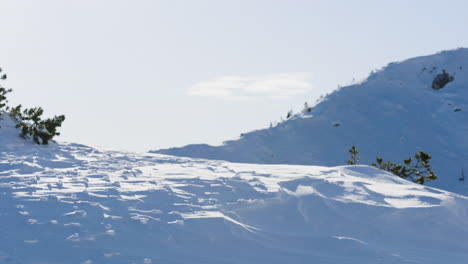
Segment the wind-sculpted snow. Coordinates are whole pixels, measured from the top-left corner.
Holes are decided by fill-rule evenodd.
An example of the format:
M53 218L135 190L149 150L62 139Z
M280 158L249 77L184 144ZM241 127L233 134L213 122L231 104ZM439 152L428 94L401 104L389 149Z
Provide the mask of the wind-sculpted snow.
M171 157L155 154L140 154L103 150L75 144L53 144L49 146L35 146L26 144L0 145L0 263L262 263L465 263L468 258L468 202L466 197L414 184L370 167L362 166L327 167L239 164L224 162Z

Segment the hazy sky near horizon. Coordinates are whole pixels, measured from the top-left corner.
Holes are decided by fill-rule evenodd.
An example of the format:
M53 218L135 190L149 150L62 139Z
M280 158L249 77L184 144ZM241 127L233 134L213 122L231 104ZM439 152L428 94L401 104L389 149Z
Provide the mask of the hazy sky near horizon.
M10 96L11 105L42 106L48 115L63 114L67 117L58 140L119 149L141 151L197 143L217 144L251 130L263 128L285 116L289 109L300 111L305 101L312 103L321 95L331 91L339 85L349 84L352 80L365 78L371 70L384 66L390 62L450 49L468 46L468 26L468 1L397 0L389 1L363 0L359 1L313 0L308 1L240 0L233 1L211 0L184 1L128 0L90 0L70 1L48 0L0 0L0 65L9 76L5 86L15 89Z

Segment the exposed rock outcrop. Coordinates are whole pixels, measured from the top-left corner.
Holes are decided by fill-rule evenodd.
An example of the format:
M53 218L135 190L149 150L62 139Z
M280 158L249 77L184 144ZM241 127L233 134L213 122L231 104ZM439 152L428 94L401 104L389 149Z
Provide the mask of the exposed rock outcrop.
M434 79L432 83L432 88L438 90L438 89L442 89L446 84L454 80L454 77L449 75L445 70L442 70L442 73L437 74Z

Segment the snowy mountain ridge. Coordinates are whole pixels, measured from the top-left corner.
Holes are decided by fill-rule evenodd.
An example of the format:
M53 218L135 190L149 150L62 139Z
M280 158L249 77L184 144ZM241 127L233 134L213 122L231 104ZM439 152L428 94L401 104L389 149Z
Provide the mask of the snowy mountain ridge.
M454 50L441 52L434 55L419 57L391 64L370 75L365 81L338 89L312 108L310 112L303 111L275 127L244 133L240 139L227 141L222 146L190 145L179 148L157 150L151 152L188 157L223 160L235 162L270 164L292 164L333 166L342 165L349 157L347 150L354 144L360 152L361 164L372 164L377 156L399 163L421 150L429 153L432 157L431 164L439 178L430 185L461 193L468 193L467 183L458 181L462 170L468 171L468 122L468 49L461 48ZM443 76L445 72L448 83L439 83Z
M465 263L468 256L468 197L412 183L369 166L320 167L316 166L239 164L226 162L174 157L157 154L142 154L98 149L78 144L56 143L46 146L35 145L19 137L5 114L0 131L0 263L84 263L209 263L341 263Z

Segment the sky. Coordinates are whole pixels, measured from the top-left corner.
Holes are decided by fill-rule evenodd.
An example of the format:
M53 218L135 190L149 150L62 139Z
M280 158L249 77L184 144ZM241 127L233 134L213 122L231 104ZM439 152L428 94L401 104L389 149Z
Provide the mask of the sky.
M180 146L193 143L221 144L225 140L236 138L243 132L269 127L270 122L277 122L284 118L289 110L300 111L305 103L313 104L319 96L367 76L373 70L381 68L391 62L460 47L468 47L468 15L468 1L372 0L341 1L335 0L282 0L191 0L184 1L130 0L69 0L0 0L0 66L8 75L8 80L3 85L15 90L9 97L11 105L21 104L27 107L42 106L47 116L65 114L67 119L60 130L59 141L74 142L113 149L139 151Z

